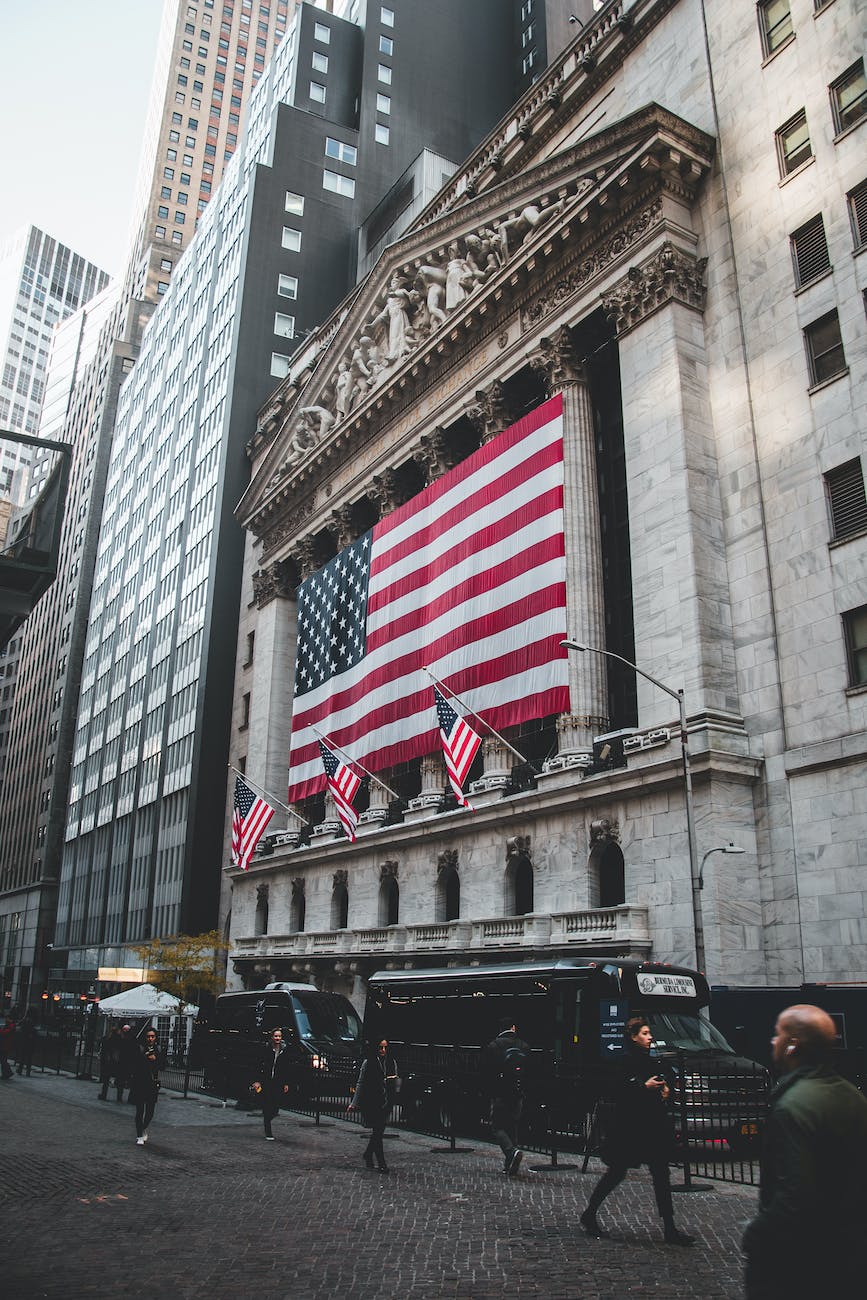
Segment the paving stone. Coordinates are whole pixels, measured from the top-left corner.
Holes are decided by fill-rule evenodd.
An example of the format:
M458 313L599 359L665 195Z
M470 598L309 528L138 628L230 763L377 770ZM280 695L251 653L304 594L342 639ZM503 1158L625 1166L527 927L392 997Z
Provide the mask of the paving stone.
M0 1196L7 1239L16 1243L3 1264L6 1300L125 1300L129 1298L207 1300L253 1295L263 1300L506 1300L542 1296L555 1300L608 1300L652 1296L659 1300L731 1300L742 1295L739 1238L755 1202L755 1191L723 1185L675 1199L680 1222L700 1239L694 1250L665 1247L648 1177L636 1172L612 1195L600 1214L611 1236L597 1242L583 1235L577 1221L601 1165L540 1173L527 1166L519 1178L503 1178L499 1148L482 1143L458 1156L431 1151L429 1138L402 1133L387 1141L391 1176L370 1173L362 1167L359 1128L339 1120L319 1129L303 1126L289 1113L276 1120L276 1143L264 1143L260 1118L200 1101L161 1096L147 1146L136 1147L132 1108L97 1102L93 1086L67 1077L35 1076L0 1088L0 1118L4 1133Z

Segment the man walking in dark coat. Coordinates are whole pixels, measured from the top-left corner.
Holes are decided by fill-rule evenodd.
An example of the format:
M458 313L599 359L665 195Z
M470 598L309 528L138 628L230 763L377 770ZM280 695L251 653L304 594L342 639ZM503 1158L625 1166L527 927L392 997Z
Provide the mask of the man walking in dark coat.
M746 1294L749 1300L798 1300L855 1295L863 1282L862 1248L867 1224L867 1099L836 1072L831 1064L836 1034L832 1018L816 1006L795 1005L779 1014L772 1043L773 1063L783 1074L772 1095L770 1115L762 1142L759 1210L744 1233L743 1246L746 1256Z
M282 1030L277 1028L272 1031L268 1044L264 1050L260 1070L260 1078L252 1085L254 1093L261 1099L264 1127L265 1140L274 1141L272 1123L278 1114L283 1099L289 1092L290 1054L283 1039Z
M669 1245L692 1246L694 1238L680 1231L674 1223L669 1163L673 1148L673 1130L666 1106L670 1093L670 1083L660 1071L660 1062L649 1055L653 1037L647 1021L641 1016L633 1016L626 1024L627 1047L624 1076L619 1089L610 1133L603 1142L602 1157L608 1168L591 1195L587 1208L580 1218L583 1226L590 1236L605 1236L597 1220L597 1213L603 1201L626 1177L629 1168L646 1164L650 1170L658 1210L664 1226L664 1239Z
M518 1131L523 1108L523 1071L529 1061L529 1047L517 1034L516 1026L509 1017L500 1021L499 1035L486 1047L482 1063L491 1098L490 1123L493 1135L503 1151L505 1175L517 1176L524 1153L518 1148Z
M133 1061L133 1068L131 1080L131 1095L136 1105L136 1117L137 1145L145 1145L148 1140L148 1129L153 1117L160 1090L159 1072L165 1061L165 1055L158 1045L156 1029L148 1028L145 1034L145 1039Z

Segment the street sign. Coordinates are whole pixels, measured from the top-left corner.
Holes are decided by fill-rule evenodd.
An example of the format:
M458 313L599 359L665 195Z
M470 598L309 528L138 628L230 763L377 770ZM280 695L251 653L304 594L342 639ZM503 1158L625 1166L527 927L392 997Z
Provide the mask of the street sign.
M611 1057L626 1051L625 1034L625 1025L629 1012L628 1003L624 1000L604 1000L600 1005L600 1047L603 1057Z

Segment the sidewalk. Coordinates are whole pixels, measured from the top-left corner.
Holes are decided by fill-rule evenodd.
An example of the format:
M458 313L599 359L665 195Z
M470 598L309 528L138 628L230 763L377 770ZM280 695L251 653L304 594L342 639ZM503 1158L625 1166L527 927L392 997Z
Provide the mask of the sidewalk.
M275 1122L276 1143L264 1143L260 1118L207 1099L161 1094L147 1147L136 1147L131 1106L98 1101L99 1084L62 1076L36 1075L0 1085L0 1119L4 1133L0 1191L7 1241L16 1244L4 1261L4 1294L13 1300L143 1297L206 1300L252 1296L260 1300L510 1300L544 1295L552 1300L616 1300L652 1296L666 1300L734 1300L742 1295L739 1235L755 1204L756 1191L721 1185L675 1198L679 1220L700 1239L692 1251L664 1246L648 1177L633 1173L602 1211L611 1237L597 1242L583 1235L577 1220L601 1167L595 1160L582 1176L579 1159L553 1173L543 1158L527 1153L519 1178L503 1177L499 1149L481 1142L459 1155L420 1135L390 1132L385 1141L391 1176L368 1173L361 1162L364 1138L358 1127L339 1120L310 1121L285 1113Z

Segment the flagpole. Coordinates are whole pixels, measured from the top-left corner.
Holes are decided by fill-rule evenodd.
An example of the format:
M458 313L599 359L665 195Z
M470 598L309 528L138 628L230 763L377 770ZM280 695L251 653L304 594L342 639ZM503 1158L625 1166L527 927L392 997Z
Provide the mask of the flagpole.
M299 814L293 809L269 793L266 789L250 779L248 775L229 763L228 766L229 770L236 773L241 779L268 801L276 803L289 814L297 818L303 825L308 826L312 824Z
M463 699L433 675L427 667L422 666L422 670L431 678L434 683L458 702L478 721L514 755L521 763L530 766L529 761L512 746L507 740L486 721L480 717Z
M353 764L363 772L367 777L373 781L389 794L394 800L399 800L400 796L395 792L379 778L367 769L361 762L354 758L345 750L311 724L311 728L327 745L343 754L349 763Z

